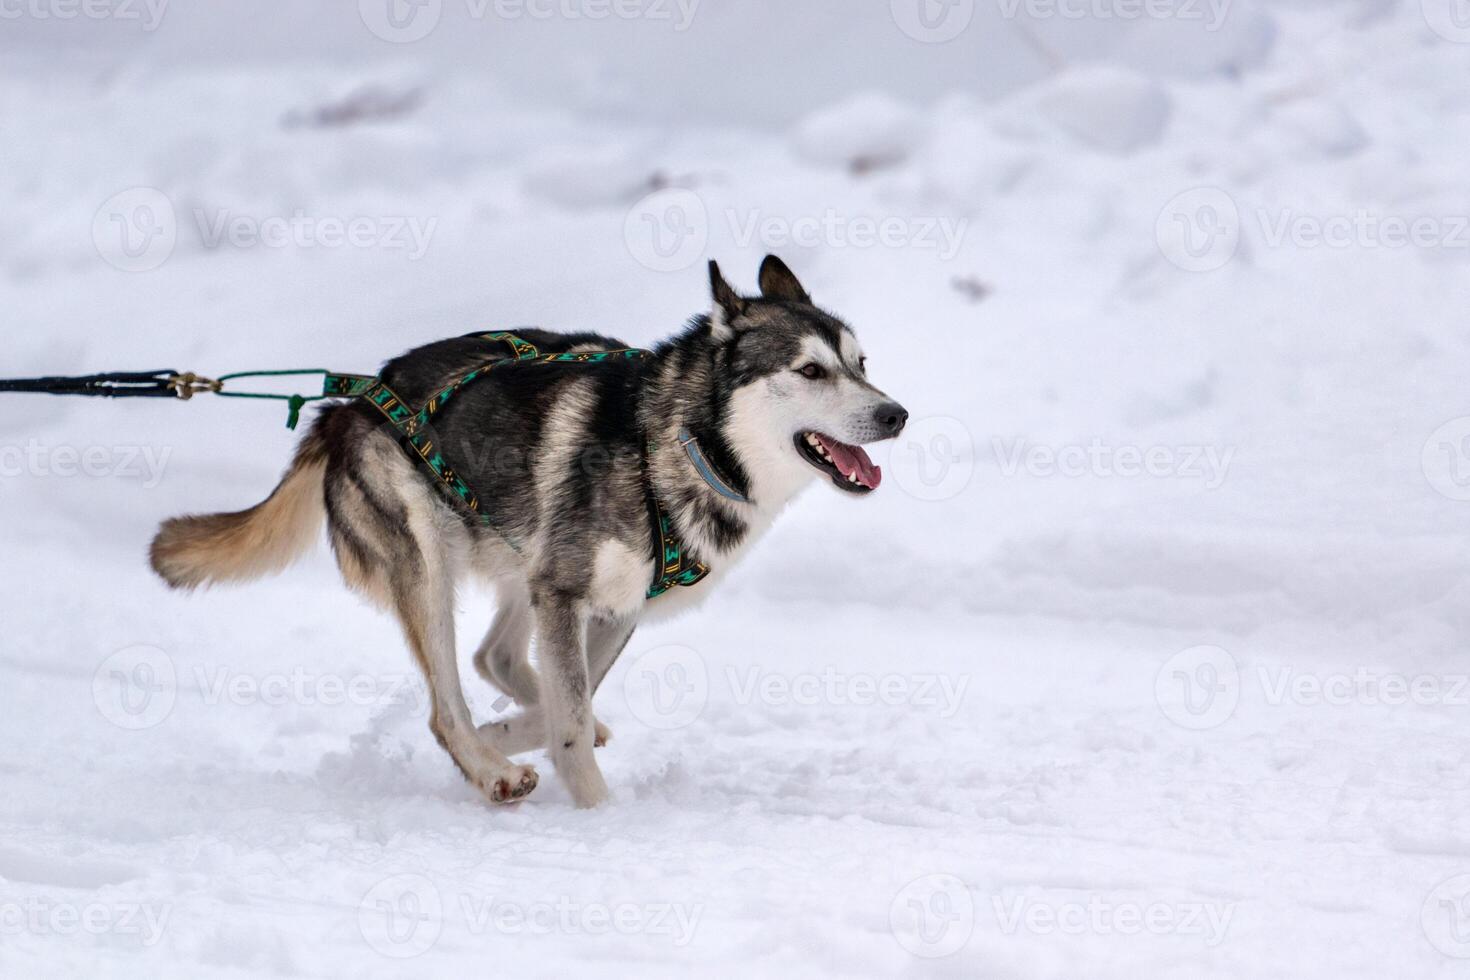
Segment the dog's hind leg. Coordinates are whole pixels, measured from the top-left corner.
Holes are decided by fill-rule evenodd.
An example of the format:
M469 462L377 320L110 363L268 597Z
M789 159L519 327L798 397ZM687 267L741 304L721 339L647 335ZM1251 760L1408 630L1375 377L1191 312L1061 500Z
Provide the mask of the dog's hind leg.
M523 590L505 586L498 593L498 604L494 620L475 655L474 664L481 677L511 697L524 708L534 707L539 699L539 681L535 669L530 665L528 653L531 639L532 615L528 596Z
M630 640L637 625L636 618L595 619L588 623L587 642L588 658L593 694L597 691L608 673Z
M329 463L325 486L332 543L349 584L382 602L397 615L409 646L426 679L431 699L430 729L468 781L496 804L520 799L536 788L537 776L532 768L515 764L476 733L462 690L456 662L454 611L454 579L456 566L447 535L456 529L398 448L376 433L342 449Z
M590 620L586 628L586 643L589 674L594 695L634 631L636 619L599 619ZM546 738L544 715L539 707L533 706L516 715L480 726L479 732L508 756L534 750L543 746ZM610 729L594 717L594 747L604 746L611 737ZM534 679L535 671L528 667Z
M587 625L587 651L592 694L596 694L606 676L630 640L636 627L636 618L622 619L595 619ZM595 721L595 746L604 746L611 738L611 732L601 721Z
M391 590L394 605L409 644L426 678L431 697L430 729L466 778L494 803L515 801L529 794L537 784L537 775L531 767L517 765L477 735L460 683L456 662L453 614L453 589L441 562L432 560L426 564L439 569L417 577L392 572Z

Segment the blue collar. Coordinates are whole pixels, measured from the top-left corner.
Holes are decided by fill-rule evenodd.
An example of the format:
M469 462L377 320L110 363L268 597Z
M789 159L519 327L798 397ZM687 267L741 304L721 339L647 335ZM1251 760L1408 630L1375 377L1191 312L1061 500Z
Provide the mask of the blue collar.
M730 500L741 503L750 503L749 499L731 487L728 481L722 478L702 452L694 436L685 428L680 428L678 439L695 469L706 483L720 495Z

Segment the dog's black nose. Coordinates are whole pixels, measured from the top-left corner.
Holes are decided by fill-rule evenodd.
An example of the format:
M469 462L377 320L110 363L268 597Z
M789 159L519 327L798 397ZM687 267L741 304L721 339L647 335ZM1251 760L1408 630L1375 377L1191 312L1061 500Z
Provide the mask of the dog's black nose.
M878 406L875 412L875 419L884 437L892 437L898 435L904 427L910 414L899 404L895 402L889 402Z

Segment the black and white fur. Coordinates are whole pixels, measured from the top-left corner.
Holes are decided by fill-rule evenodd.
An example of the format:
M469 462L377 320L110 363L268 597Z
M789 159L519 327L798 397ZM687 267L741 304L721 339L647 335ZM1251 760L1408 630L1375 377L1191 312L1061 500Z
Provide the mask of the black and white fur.
M448 496L403 449L376 411L359 401L335 404L319 413L282 482L267 501L240 513L177 518L164 523L151 549L153 568L175 588L251 578L281 570L315 541L323 516L345 581L395 613L431 690L431 730L469 781L495 803L521 799L536 787L537 773L509 757L544 745L578 806L594 806L608 794L592 750L608 737L591 712L593 695L641 620L684 610L707 594L800 490L822 475L851 493L870 489L844 476L808 433L855 446L898 435L908 414L867 380L862 349L848 325L817 308L786 265L769 255L760 269L760 297L739 296L710 262L714 307L642 360L510 367L464 387L434 418L435 438L478 497L489 527ZM520 715L476 728L456 671L454 600L457 583L473 575L489 580L498 595L497 614L474 659L479 674L519 702ZM386 364L382 378L414 406L486 358L486 341L468 336L425 345ZM699 584L645 599L655 566L648 492L660 499L685 547L712 570ZM608 336L516 330L544 352L626 347ZM714 469L745 501L725 498L700 476L678 441L681 429L691 433ZM536 637L539 671L527 658Z

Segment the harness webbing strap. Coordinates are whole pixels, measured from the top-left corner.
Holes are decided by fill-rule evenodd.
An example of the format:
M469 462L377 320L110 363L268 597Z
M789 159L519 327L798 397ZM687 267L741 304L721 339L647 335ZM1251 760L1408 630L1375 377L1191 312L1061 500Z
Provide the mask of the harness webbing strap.
M647 597L652 599L677 586L692 586L707 576L710 570L705 564L691 559L684 552L682 544L673 531L671 518L664 512L656 494L650 488L649 495L653 511L652 524L656 532L656 550L657 566L654 580L647 593Z
M323 389L324 397L354 397L366 394L377 382L377 378L370 376L343 374L328 372L325 377Z
M479 498L446 458L430 422L463 387L498 367L520 364L593 364L621 358L641 359L651 352L634 348L542 354L536 346L513 334L498 331L480 335L483 340L506 343L511 354L489 358L433 395L417 412L380 379L354 375L329 374L323 387L328 397L361 397L374 407L398 433L401 444L424 465L447 492L478 517L481 523L500 534L514 550L520 550L517 544L492 524L490 517L481 511ZM657 496L649 486L650 517L655 547L655 575L646 595L651 600L674 587L694 585L709 573L708 567L687 554Z

